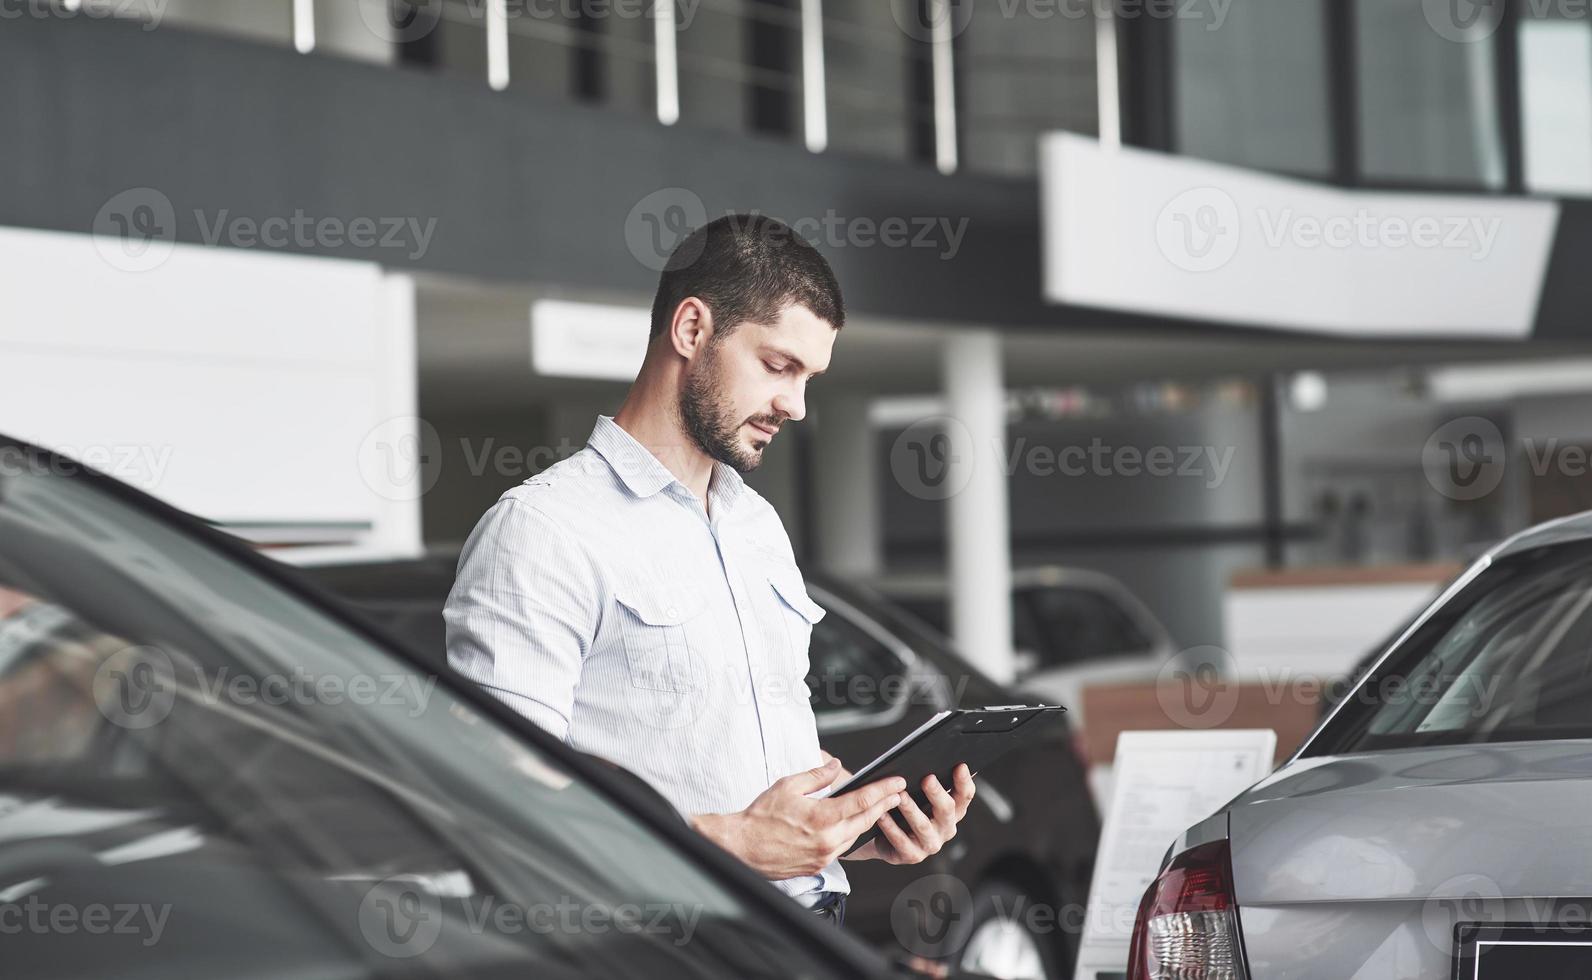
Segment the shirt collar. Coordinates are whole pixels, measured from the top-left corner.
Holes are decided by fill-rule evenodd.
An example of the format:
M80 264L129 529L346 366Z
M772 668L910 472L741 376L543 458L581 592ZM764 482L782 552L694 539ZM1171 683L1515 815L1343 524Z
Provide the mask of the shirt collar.
M656 456L608 416L600 414L588 443L609 465L635 496L642 498L649 497L679 481ZM720 461L715 461L709 491L717 510L724 509L738 497L745 487L744 480L734 468Z

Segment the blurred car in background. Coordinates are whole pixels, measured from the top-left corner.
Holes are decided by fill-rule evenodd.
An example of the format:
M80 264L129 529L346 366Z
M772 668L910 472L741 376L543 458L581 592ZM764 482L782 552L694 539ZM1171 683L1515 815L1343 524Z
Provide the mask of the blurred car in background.
M1592 513L1525 531L1477 561L1395 640L1291 761L1175 842L1138 912L1129 980L1178 975L1304 979L1353 976L1410 978L1584 976L1592 967L1592 859L1586 801L1592 798ZM1477 938L1502 952L1477 959Z
M402 649L284 567L161 503L53 454L0 438L0 905L4 911L3 962L30 977L691 977L889 977L893 968L868 947L796 906L691 829L671 806L594 758L572 751L472 686L425 672Z
M1013 570L1012 579L1013 646L1016 658L1016 681L1023 689L1070 708L1075 729L1084 727L1082 689L1093 684L1124 684L1153 681L1178 651L1169 633L1149 609L1123 585L1109 575L1084 569L1047 566ZM950 635L948 581L943 574L891 574L869 583L875 590L943 634Z
M1001 978L1071 977L1082 922L1081 914L1069 918L1063 913L1084 909L1100 827L1081 764L1068 740L1061 738L1010 754L977 775L978 792L956 838L940 853L919 866L895 867L879 862L846 863L853 890L846 909L846 928L896 955L930 955L951 960L961 969ZM807 574L808 593L827 613L812 629L808 681L822 747L852 769L859 769L943 708L1023 703L1026 695L997 684L967 663L933 633L874 593L819 574ZM456 554L440 554L417 561L317 567L305 570L315 580L411 643L439 672L447 672L442 609L455 576ZM953 934L929 937L919 934L905 905L914 899L913 883L933 874L951 875L965 886L967 909L957 909Z

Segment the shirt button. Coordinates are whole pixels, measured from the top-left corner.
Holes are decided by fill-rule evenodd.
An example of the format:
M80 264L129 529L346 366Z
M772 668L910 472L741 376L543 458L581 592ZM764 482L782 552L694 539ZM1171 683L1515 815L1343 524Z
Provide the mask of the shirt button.
M667 610L667 615L673 618L678 616L678 611L677 607L670 606Z

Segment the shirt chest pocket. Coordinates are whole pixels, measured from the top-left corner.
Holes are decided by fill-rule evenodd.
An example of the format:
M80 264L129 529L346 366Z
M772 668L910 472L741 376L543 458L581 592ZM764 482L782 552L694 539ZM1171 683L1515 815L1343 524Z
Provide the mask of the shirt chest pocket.
M794 565L772 564L766 570L768 597L773 612L766 630L771 650L778 668L800 679L808 672L808 652L813 627L825 616L825 610L808 595L800 572Z
M634 686L652 690L686 692L697 690L703 682L701 651L694 648L691 635L706 606L705 598L683 590L654 586L640 586L616 592L620 621L619 625L630 681Z

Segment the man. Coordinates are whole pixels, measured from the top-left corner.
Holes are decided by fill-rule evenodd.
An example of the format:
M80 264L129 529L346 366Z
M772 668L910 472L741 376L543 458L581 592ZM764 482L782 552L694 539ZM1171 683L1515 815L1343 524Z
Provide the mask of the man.
M743 482L785 423L803 419L806 384L826 370L845 314L838 284L824 257L783 223L757 215L733 215L712 222L682 240L663 271L651 315L651 337L642 368L615 417L600 416L586 448L504 494L479 522L465 547L445 612L451 666L573 747L612 759L649 781L707 836L807 907L839 925L849 884L838 858L875 822L885 835L845 857L905 864L921 862L953 837L975 791L967 766L958 766L949 790L930 775L923 783L933 812L922 812L900 779L881 780L833 800L808 797L848 776L839 762L820 750L805 677L811 628L825 613L808 596L781 521L770 505ZM898 807L911 830L903 831L888 811Z

